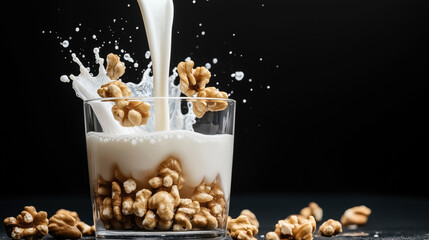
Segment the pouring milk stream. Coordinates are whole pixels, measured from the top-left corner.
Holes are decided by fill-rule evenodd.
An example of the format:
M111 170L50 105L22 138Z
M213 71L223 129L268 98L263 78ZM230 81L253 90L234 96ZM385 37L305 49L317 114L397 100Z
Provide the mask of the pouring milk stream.
M151 54L153 77L153 88L155 97L168 97L168 83L170 62L171 42L171 38L174 10L173 4L172 0L137 0L142 14L146 31L149 47ZM155 102L155 131L165 130L169 130L169 108L167 99L161 99Z

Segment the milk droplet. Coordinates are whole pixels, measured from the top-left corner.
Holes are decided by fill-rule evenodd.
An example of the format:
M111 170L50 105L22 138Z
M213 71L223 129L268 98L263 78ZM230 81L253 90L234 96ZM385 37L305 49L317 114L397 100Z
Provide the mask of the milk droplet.
M218 63L218 59L217 58L213 58L212 63L213 61L213 65L214 64Z
M79 26L78 28L77 26L75 29L76 32L79 32L80 30Z
M203 31L202 30L201 35L205 35L205 31Z
M98 38L97 37L95 34L91 37L94 39Z
M205 66L205 68L210 69L211 69L211 64L210 63L206 63Z
M69 41L68 40L64 40L64 41L60 43L64 48L67 48L69 45Z
M60 81L65 83L70 82L70 79L67 77L69 76L63 75L60 77Z
M265 88L270 89L270 85L269 85Z
M146 51L145 56L146 59L149 59L151 54L150 51Z
M237 81L241 81L244 77L244 73L241 71L236 71L235 74L235 78Z
M123 57L124 57L124 60L126 60L130 62L134 62L133 58L131 57L129 53L125 53Z
M135 69L136 68L139 66L137 62L135 62L134 65Z
M242 100L244 104L245 103L248 101L245 99Z

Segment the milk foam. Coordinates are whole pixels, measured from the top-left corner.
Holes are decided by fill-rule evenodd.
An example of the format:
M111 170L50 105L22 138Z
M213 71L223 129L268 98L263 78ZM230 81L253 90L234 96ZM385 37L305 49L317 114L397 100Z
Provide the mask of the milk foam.
M116 165L125 176L134 178L140 187L149 187L148 180L156 175L156 171L159 164L171 156L177 158L181 163L185 181L185 186L181 194L185 197L190 194L195 187L203 181L207 183L212 183L218 176L226 199L228 199L230 191L231 174L233 154L233 143L234 137L228 134L216 135L205 135L194 132L182 130L176 130L172 131L159 131L151 133L119 135L91 132L87 133L87 139L88 159L91 182L96 184L98 175L110 182L113 178L113 169Z

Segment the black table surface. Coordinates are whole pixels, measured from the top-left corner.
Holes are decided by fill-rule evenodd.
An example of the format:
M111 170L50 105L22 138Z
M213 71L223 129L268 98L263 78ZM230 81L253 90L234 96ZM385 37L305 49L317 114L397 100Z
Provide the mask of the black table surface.
M332 238L337 240L346 239L420 239L429 240L429 199L405 197L368 195L332 194L274 194L256 193L254 194L233 194L231 198L230 214L233 218L237 217L242 209L249 209L255 213L260 223L259 233L255 238L263 240L266 233L273 230L278 220L283 219L292 214L296 214L311 201L318 203L323 210L323 220L332 219L339 220L343 212L348 208L359 205L365 205L372 209L372 213L366 225L355 229L344 228L343 233ZM88 223L92 222L91 200L89 195L58 195L54 196L38 196L0 197L0 218L19 215L25 205L34 205L38 211L43 210L48 213L48 217L53 215L58 209L62 208L77 211L81 219ZM7 238L3 224L0 226L0 238ZM314 239L330 239L318 235L317 230Z

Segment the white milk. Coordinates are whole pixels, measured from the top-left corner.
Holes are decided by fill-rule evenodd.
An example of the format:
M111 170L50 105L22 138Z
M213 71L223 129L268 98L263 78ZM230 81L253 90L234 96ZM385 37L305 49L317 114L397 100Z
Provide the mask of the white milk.
M151 55L154 83L154 97L168 97L168 83L170 63L171 41L174 8L172 0L137 0L142 14ZM164 130L169 130L169 116L168 103L165 99L155 103L155 113L156 119L155 128L157 131Z
M87 139L88 159L90 171L91 182L96 184L98 176L108 181L113 180L113 169L116 165L125 176L134 178L140 187L149 187L148 180L156 175L157 168L161 162L165 160L170 156L177 158L180 162L182 166L185 185L181 194L185 197L190 194L193 189L204 180L207 183L212 183L218 176L226 199L228 199L230 191L231 174L233 153L233 136L228 134L222 135L205 135L189 131L179 130L173 131L160 131L147 134L121 135L115 135L91 132L87 134Z

